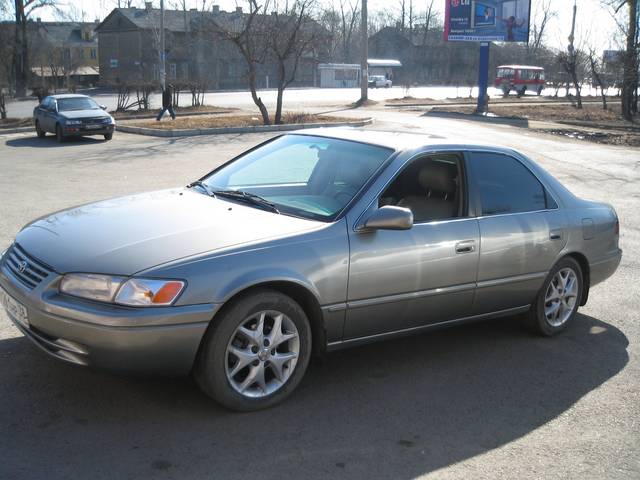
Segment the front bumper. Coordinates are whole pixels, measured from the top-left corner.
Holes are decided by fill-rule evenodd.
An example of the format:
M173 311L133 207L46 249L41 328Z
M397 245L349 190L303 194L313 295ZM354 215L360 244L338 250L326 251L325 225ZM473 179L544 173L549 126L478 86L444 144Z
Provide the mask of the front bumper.
M65 125L63 128L63 134L66 136L82 136L99 135L112 134L115 130L115 124L110 124L100 128L87 128L81 125L77 126L69 126Z
M12 321L22 333L43 351L60 360L77 365L88 366L115 372L142 374L181 375L188 374L192 368L202 337L219 305L207 304L175 307L133 308L101 304L58 294L57 287L61 277L56 274L51 274L33 290L26 288L4 268L0 268L0 286L27 309L28 324L24 324L9 315Z

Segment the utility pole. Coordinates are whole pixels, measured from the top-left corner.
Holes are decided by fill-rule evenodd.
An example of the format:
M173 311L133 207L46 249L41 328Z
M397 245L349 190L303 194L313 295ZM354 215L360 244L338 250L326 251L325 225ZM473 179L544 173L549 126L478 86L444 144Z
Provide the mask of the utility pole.
M160 0L160 8L161 12L160 19L160 46L161 68L160 75L161 87L164 92L166 85L166 58L165 39L164 16L164 0Z
M367 0L362 0L361 15L361 40L362 44L361 55L361 91L360 104L364 103L368 98L368 34L367 5Z

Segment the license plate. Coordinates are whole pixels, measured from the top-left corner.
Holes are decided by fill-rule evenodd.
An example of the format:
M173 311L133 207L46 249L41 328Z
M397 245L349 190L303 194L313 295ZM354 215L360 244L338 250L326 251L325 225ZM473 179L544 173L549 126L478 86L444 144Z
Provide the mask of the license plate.
M8 294L1 286L0 289L0 304L7 312L9 316L25 327L29 326L27 311L26 307L19 302Z
M92 124L84 126L87 129L98 129L102 128L102 125L90 125Z

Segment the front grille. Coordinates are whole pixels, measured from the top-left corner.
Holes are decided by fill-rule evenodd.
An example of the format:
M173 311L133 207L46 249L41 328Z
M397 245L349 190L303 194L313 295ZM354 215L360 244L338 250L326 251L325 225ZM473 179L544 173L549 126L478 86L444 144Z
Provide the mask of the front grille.
M83 125L87 125L104 124L110 123L110 119L109 118L101 117L96 117L94 118L86 118L82 119L82 121Z
M21 247L15 242L8 250L3 258L3 263L2 268L7 271L16 279L30 290L34 288L53 272L53 269L30 255Z

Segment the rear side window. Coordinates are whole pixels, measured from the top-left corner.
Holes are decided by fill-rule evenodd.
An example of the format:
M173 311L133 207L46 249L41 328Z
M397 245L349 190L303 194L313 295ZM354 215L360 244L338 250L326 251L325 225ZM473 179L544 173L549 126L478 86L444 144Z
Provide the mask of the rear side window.
M480 197L482 215L493 215L543 210L547 208L547 195L543 186L537 179L524 165L514 158L509 156L495 153L486 153L474 152L470 154L472 170Z

